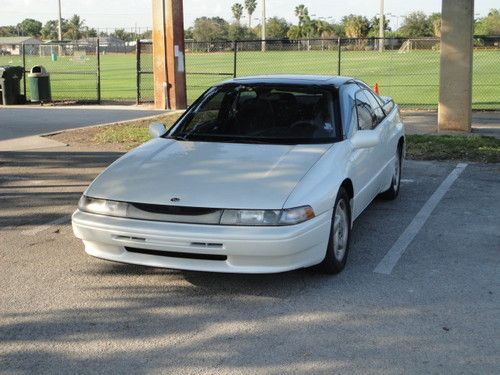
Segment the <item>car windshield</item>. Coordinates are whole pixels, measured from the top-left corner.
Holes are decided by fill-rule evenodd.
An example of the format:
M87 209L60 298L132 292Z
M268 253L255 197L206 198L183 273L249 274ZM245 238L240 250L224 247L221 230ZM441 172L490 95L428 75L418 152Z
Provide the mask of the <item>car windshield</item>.
M281 86L265 84L247 85L230 84L217 87L210 90L199 100L193 106L167 136L179 140L193 140L223 142L252 143L276 143L289 144L312 143L331 143L337 140L338 131L335 122L333 94L329 91L317 86L299 86L293 85Z

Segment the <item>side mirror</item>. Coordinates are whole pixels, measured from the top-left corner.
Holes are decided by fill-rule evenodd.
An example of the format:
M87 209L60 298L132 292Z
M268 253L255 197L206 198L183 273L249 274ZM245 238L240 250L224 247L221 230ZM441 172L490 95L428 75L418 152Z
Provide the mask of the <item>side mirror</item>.
M167 133L167 130L164 124L156 122L155 123L151 123L149 127L149 133L152 138L158 138L162 136Z
M382 107L385 113L387 114L391 112L395 105L395 104L392 98L387 96L382 96L381 98L383 101L383 105Z
M360 149L373 147L377 145L380 141L378 132L374 130L357 130L350 140L351 143L355 149Z

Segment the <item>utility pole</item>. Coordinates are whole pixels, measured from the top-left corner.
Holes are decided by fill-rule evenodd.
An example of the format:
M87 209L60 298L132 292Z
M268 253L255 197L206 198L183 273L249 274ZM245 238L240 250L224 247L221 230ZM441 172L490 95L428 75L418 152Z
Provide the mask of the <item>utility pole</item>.
M384 43L385 45L384 38L385 21L384 14L384 0L380 0L380 4L379 33L379 52L383 52L384 50Z
M153 28L152 32L153 46L154 97L155 101L155 108L160 109L183 109L187 108L186 85L185 58L183 13L183 0L153 0Z
M262 0L262 17L261 30L262 48L262 52L265 52L266 50L266 0Z
M458 131L471 132L473 49L474 5L474 0L442 0L442 20L440 52L440 85L438 115L438 131Z
M61 4L61 0L58 0L58 40L61 41L62 41L62 21Z

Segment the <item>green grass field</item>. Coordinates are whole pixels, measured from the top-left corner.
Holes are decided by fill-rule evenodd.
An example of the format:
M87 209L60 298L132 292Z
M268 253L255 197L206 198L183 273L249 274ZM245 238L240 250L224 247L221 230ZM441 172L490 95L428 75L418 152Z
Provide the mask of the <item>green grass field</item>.
M360 78L371 85L379 83L382 95L392 96L401 106L409 108L436 108L438 100L439 70L439 52L426 50L401 53L394 51L387 51L382 54L371 51L342 51L341 74ZM335 75L337 71L337 51L292 51L238 52L237 71L238 76L265 74L298 73ZM52 62L49 57L26 56L26 67L39 64L44 65L52 74L51 78L53 98L59 100L96 100L96 56L89 55L78 58L60 57L58 61ZM205 53L187 53L186 58L188 97L190 102L209 86L226 79L231 78L233 70L233 52ZM102 100L134 100L136 95L135 54L110 54L101 56L101 86ZM500 108L500 50L476 50L474 54L474 71L473 106L477 109ZM144 99L152 99L152 75L142 75L141 94ZM22 65L21 58L16 56L0 56L0 65L12 64ZM142 70L152 70L152 55L142 55ZM201 75L192 73L226 73L229 75Z

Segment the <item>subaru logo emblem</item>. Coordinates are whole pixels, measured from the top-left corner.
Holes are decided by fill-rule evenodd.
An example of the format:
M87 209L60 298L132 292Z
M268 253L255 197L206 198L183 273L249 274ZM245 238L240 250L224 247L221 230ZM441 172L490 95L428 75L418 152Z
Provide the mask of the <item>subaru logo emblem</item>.
M179 202L180 200L180 198L176 197L174 197L169 200L172 202Z

